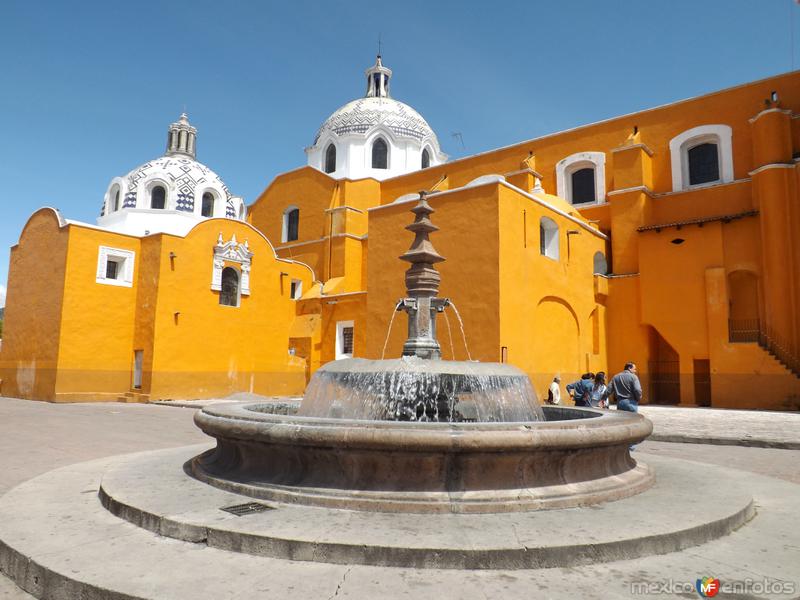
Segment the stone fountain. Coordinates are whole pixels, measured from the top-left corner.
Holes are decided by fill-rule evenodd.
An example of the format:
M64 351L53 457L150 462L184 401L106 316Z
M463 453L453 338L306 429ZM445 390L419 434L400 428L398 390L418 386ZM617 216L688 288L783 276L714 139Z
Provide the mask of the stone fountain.
M402 258L412 263L407 275L408 296L398 303L410 320L402 358L384 361L350 360L328 363L315 374L298 411L291 403L215 404L196 413L195 422L216 441L216 447L189 446L100 459L58 469L23 484L0 498L0 570L37 598L177 598L278 597L309 598L377 595L383 598L436 595L522 597L542 589L562 589L566 573L587 583L564 592L582 597L594 594L599 571L615 583L620 598L646 573L703 572L719 573L720 560L704 551L680 552L736 531L722 551L727 557L736 544L747 561L759 556L772 570L776 560L791 565L797 536L787 538L785 523L793 518L797 492L766 477L754 486L754 475L648 454L660 477L630 456L629 447L651 433L651 423L635 413L538 405L526 375L509 365L441 360L435 333L436 317L449 301L437 297L439 276L432 265L442 260L429 242L431 208L422 197L415 208L414 245ZM672 553L660 570L652 571L654 555ZM764 486L757 520L752 489ZM772 557L763 555L778 539L783 550Z
M433 265L445 259L435 251L428 235L438 229L430 220L432 210L423 193L412 211L416 219L407 228L416 235L410 249L400 258L412 264L405 276L407 295L397 306L408 315L408 335L401 358L390 360L345 359L328 363L315 373L296 414L275 414L275 405L263 404L206 407L195 416L196 425L217 440L217 447L193 459L189 468L195 477L216 487L263 499L317 506L391 512L506 512L584 505L627 497L647 489L654 482L651 470L631 457L628 448L651 434L651 423L637 414L584 408L540 407L526 374L511 365L468 361L443 361L436 333L436 318L449 304L448 299L438 297L440 276Z

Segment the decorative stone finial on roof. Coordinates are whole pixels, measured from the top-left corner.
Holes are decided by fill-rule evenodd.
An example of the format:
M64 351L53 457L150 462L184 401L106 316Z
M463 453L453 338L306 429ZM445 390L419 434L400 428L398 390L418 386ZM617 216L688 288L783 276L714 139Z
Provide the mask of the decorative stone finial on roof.
M379 53L377 56L375 65L365 71L367 79L367 88L366 97L390 97L389 92L389 81L392 75L392 70L382 65L382 59Z
M167 150L166 155L184 154L192 158L196 158L196 136L197 130L189 122L187 113L183 112L180 116L178 121L171 124L168 129Z

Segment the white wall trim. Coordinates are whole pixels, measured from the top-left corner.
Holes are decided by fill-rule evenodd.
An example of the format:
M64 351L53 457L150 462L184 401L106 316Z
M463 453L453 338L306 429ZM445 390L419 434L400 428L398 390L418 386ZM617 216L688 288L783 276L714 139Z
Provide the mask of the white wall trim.
M637 143L633 144L620 146L612 149L611 150L612 153L616 153L624 151L630 149L635 148L639 148L643 150L647 155L652 157L654 153L646 144L642 143Z
M595 177L595 204L605 202L605 153L596 151L574 153L556 163L557 195L573 205L571 187L571 176L575 171L585 168L593 168ZM574 206L584 206L591 203L587 202Z
M730 126L722 124L714 124L699 126L685 131L671 139L669 143L671 160L672 178L672 192L692 189L699 186L689 186L688 157L688 150L697 145L709 142L716 143L718 148L720 179L716 182L709 182L701 185L705 186L715 183L727 183L734 180L733 158L732 151L732 130Z
M752 171L747 174L751 177L763 171L773 169L795 169L795 163L790 164L788 163L770 163L772 164L763 165Z
M769 108L771 109L766 109L760 112L749 120L749 123L752 124L754 123L762 116L769 113L781 113L786 114L792 116L792 111L787 109L775 108Z

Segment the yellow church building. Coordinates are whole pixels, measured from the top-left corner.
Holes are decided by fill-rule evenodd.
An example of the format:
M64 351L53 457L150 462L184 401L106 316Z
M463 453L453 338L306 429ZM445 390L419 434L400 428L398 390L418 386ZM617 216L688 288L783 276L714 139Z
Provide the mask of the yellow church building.
M647 403L795 410L800 407L800 241L793 233L800 229L800 73L786 74L451 161L441 150L436 134L417 111L389 95L392 73L379 59L366 73L366 94L335 111L321 126L307 152L307 165L276 177L249 207L196 157L196 131L184 115L169 127L166 154L110 182L97 225L65 220L55 208L34 212L11 252L3 344L0 353L1 395L52 401L136 400L219 397L242 391L270 395L301 394L312 372L325 362L345 357L399 356L406 330L400 317L386 338L397 301L404 296L404 263L398 259L411 243L410 210L423 190L435 211L433 243L444 257L440 295L451 300L463 320L463 332L456 313L440 315L439 336L444 359L509 362L527 372L541 397L556 374L566 383L586 371L616 372L630 359L638 364Z

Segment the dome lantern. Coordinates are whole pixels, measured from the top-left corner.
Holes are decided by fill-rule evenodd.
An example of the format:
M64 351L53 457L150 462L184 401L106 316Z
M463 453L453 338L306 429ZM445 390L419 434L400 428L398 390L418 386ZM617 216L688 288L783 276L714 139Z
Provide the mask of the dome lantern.
M166 152L168 156L179 154L187 155L192 158L196 158L196 136L197 130L189 123L187 114L183 112L178 121L173 123L169 126L168 133Z
M389 81L392 74L392 70L382 65L382 60L381 55L377 55L375 64L365 71L367 79L367 86L366 97L389 98Z

